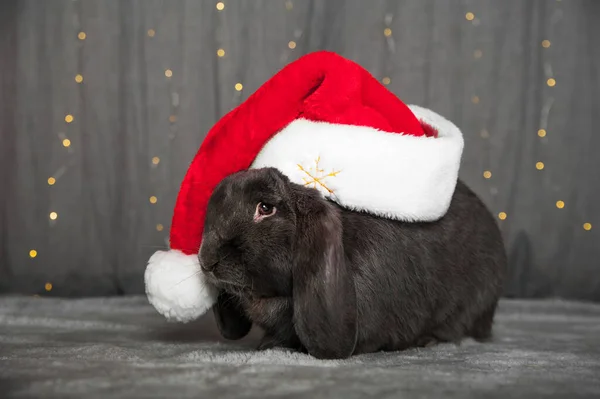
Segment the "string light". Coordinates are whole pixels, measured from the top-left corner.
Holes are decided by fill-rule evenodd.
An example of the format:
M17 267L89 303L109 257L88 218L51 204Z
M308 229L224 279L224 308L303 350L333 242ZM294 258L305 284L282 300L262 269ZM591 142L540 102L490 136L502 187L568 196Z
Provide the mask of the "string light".
M169 122L173 123L176 122L177 117L174 115L170 115L169 118Z
M217 52L218 57L223 57L225 56L225 52L224 49L218 49Z
M59 215L55 212L51 212L49 215L49 218L52 220L56 220L58 216Z
M56 183L56 179L53 177L49 177L47 181L50 186L54 185Z
M77 74L75 77L75 81L78 83L84 82L83 81L83 76L81 74Z
M543 138L544 137L545 137L547 132L546 131L545 129L539 129L537 133L539 137Z
M536 165L536 169L540 170L544 169L544 165L545 166L543 162L537 162Z
M73 115L69 114L68 113L65 117L65 121L66 123L70 123L73 122L74 118Z
M236 83L235 86L235 90L237 91L241 91L243 89L243 85L240 83Z
M384 31L384 36L389 37L392 35L392 30L389 28L385 28Z
M171 69L167 69L166 68L165 73L164 73L167 78L171 78L173 74L173 73Z
M486 180L487 179L491 178L492 174L490 171L484 171L483 176Z
M156 230L160 232L161 231L163 231L164 226L161 224L157 224L156 226Z
M475 17L473 13L472 12L468 12L465 14L465 18L469 21L472 21L474 18Z
M157 202L157 197L155 196L151 196L149 199L150 203L152 204L156 204Z
M583 224L583 226L584 230L589 231L592 229L592 224L587 222Z
M478 49L476 50L475 50L473 54L474 58L478 59L482 57L482 51Z
M489 133L486 129L482 129L480 133L480 136L485 139L489 138Z
M507 214L505 212L501 212L498 214L498 218L501 220L505 220L507 218Z
M160 158L156 156L152 158L152 162L154 165L158 165L160 161Z
M548 40L543 40L542 43L542 47L547 48L549 48L551 44L552 43Z
M565 203L561 200L560 200L556 202L556 207L559 209L563 209L565 205Z
M478 104L480 101L479 97L477 96L472 96L471 100L474 104Z
M50 291L52 290L53 286L50 282L47 282L45 285L45 290L49 292Z
M291 49L295 49L296 47L296 43L295 41L291 41L288 43L288 47Z
M286 1L285 6L288 11L293 9L293 5L291 1Z
M64 140L63 138L62 144L63 146L68 148L71 144L71 141L70 140L65 138Z
M389 77L385 77L382 79L382 83L385 85L389 85L391 83L391 79Z
M148 29L147 34L150 37L154 37L155 35L155 30L153 29Z
M550 87L554 87L556 83L556 80L553 78L549 78L547 81L547 85Z
M81 40L85 40L87 36L85 32L82 31L78 33L78 38Z
M32 248L29 252L29 254L30 258L34 258L36 257L38 253L37 250L33 249Z
M216 4L216 8L218 11L222 11L225 7L225 6L223 2L219 2Z

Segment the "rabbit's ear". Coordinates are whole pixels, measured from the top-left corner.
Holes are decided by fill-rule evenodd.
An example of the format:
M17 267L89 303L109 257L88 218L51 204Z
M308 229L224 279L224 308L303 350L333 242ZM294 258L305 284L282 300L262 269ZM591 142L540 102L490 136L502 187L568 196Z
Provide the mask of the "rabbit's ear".
M237 340L246 336L249 332L252 326L252 322L248 318L244 312L238 299L224 291L220 291L216 303L213 308L216 323L223 337L229 340Z
M342 223L339 210L324 200L308 199L303 205L311 204L310 209L306 208L304 213L298 220L297 240L294 257L293 276L293 293L294 325L298 336L303 345L312 356L323 359L342 358L349 357L354 351L357 339L357 306L353 275L345 259L342 237Z

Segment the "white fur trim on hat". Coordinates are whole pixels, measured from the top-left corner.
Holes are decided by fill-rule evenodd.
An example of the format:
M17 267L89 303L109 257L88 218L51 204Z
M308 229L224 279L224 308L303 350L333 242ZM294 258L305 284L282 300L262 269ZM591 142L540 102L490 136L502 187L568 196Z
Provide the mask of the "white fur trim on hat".
M369 127L336 124L299 119L292 122L270 140L262 149L252 164L252 168L276 167L294 182L316 188L325 196L350 209L367 212L389 218L407 221L433 221L442 217L449 207L457 181L464 143L462 133L452 122L428 109L411 104L410 109L418 119L436 129L439 137L421 137L385 132Z

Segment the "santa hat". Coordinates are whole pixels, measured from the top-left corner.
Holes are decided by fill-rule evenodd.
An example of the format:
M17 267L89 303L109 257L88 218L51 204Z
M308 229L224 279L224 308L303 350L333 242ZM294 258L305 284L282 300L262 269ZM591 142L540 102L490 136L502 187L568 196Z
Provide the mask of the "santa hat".
M158 311L170 319L189 321L203 314L215 303L216 291L204 281L197 257L202 238L204 219L209 196L222 179L231 174L249 168L276 167L294 182L318 189L323 196L349 209L366 212L388 218L412 222L434 221L442 217L448 209L456 184L463 148L462 134L454 124L432 111L416 106L407 106L361 66L334 53L321 51L305 55L282 69L239 106L227 114L210 130L185 175L176 203L170 233L170 250L158 252L151 257L145 276L148 298Z

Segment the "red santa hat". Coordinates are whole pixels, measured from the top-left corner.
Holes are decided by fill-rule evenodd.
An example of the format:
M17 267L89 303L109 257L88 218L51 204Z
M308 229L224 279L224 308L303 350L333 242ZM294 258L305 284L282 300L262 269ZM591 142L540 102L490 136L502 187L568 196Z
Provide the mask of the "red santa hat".
M463 135L454 124L430 110L416 106L407 106L361 66L334 53L321 51L305 55L282 69L239 106L227 114L210 130L190 166L181 185L172 220L169 251L160 251L151 257L146 273L146 290L151 303L165 316L181 321L191 320L208 310L215 302L215 290L206 285L198 265L197 254L201 243L205 213L210 195L221 180L230 174L249 168L276 167L294 182L315 188L328 198L347 208L408 222L434 221L443 216L448 208L456 185L463 148ZM190 275L186 283L178 282L186 273Z

